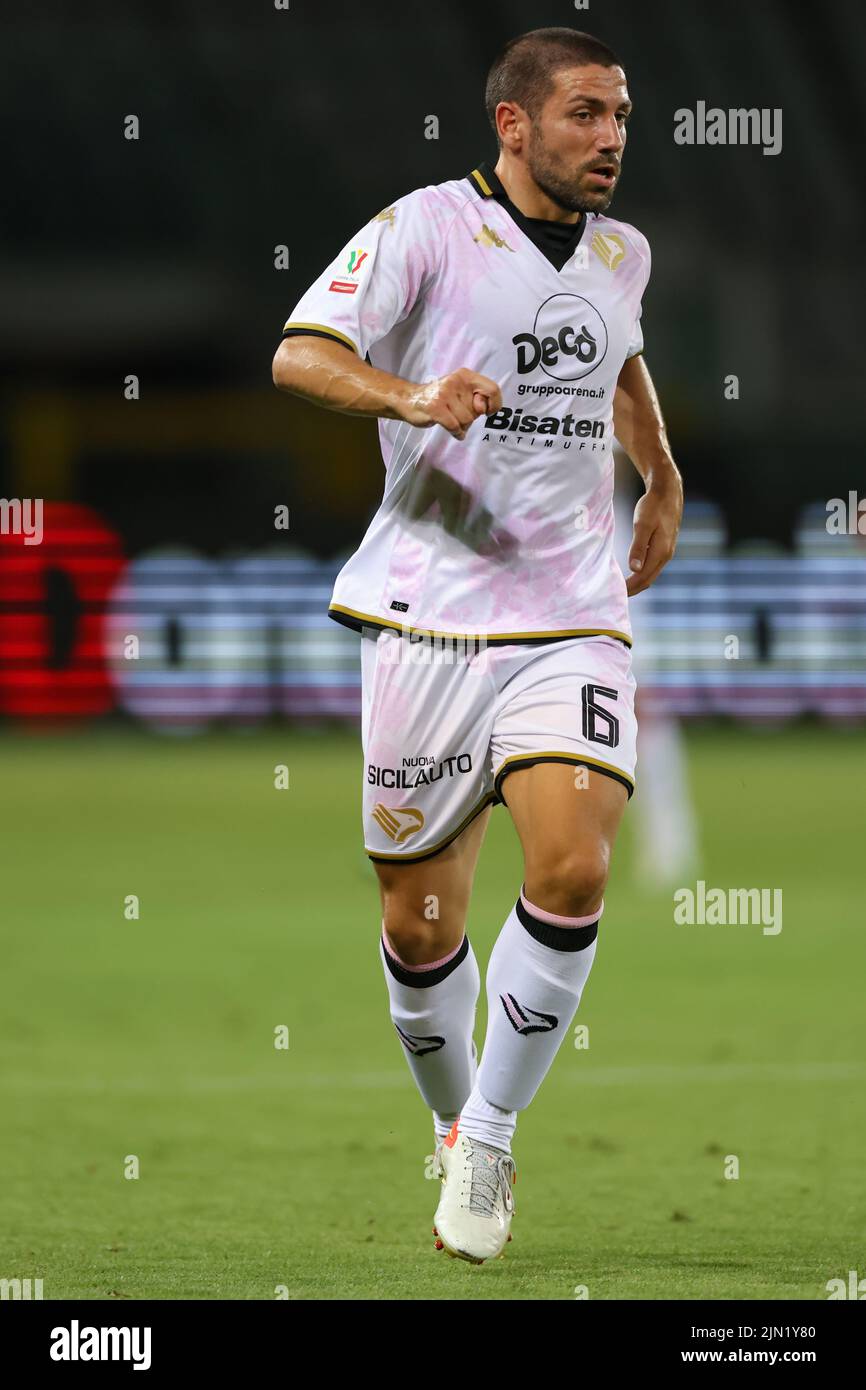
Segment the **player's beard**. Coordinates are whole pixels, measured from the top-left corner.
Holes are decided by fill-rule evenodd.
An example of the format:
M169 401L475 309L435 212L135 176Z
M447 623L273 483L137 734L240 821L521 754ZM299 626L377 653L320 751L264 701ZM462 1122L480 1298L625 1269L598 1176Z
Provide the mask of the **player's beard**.
M530 174L539 188L558 206L565 211L587 213L604 213L611 204L616 184L610 190L597 193L581 193L573 174L566 175L550 156L544 141L540 125L533 121L532 136L527 161Z

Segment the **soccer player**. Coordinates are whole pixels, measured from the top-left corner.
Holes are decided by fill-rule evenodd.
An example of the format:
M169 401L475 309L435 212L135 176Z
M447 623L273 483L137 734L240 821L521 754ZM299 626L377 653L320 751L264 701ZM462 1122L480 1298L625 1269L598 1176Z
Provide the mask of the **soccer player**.
M438 1247L476 1264L501 1253L510 1236L515 1170L510 1148L518 1114L531 1103L569 1029L594 960L612 848L633 785L636 734L627 595L646 589L673 554L682 508L681 482L642 350L641 303L650 268L649 245L639 230L606 215L619 179L631 106L623 69L609 47L581 31L538 29L510 41L489 70L485 103L500 149L495 167L482 163L465 176L407 193L364 226L301 299L284 328L273 371L275 385L328 409L378 418L385 473L384 498L360 546L337 577L329 615L361 633L364 841L379 878L383 917L380 950L393 1023L419 1091L433 1115L441 1194L434 1225ZM465 925L474 872L492 803L506 804L523 845L523 888L496 941L487 969L488 1027L479 1064L472 1037L480 979ZM642 477L626 581L613 552L613 435Z

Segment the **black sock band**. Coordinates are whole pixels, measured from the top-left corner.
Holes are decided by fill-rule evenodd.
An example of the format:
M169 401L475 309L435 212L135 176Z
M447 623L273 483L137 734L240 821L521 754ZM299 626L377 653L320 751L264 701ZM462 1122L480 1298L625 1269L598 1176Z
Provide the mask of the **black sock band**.
M577 927L563 927L544 922L528 911L521 896L516 903L517 916L523 926L536 941L545 946L558 951L572 952L585 949L595 941L598 931L598 919L588 925Z
M427 988L441 983L458 968L468 954L469 946L468 936L464 936L463 942L452 957L440 966L430 970L408 970L390 953L383 934L381 941L383 954L386 965L393 977L402 984L414 988Z

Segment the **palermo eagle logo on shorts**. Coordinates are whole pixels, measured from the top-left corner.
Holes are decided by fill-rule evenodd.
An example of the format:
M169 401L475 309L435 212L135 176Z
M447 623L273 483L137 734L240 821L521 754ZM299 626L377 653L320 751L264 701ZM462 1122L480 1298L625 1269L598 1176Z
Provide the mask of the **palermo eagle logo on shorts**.
M553 1031L558 1025L559 1019L554 1015L538 1012L525 1006L521 1006L512 994L505 994L500 996L506 1016L516 1032L522 1035L527 1035L531 1033Z
M418 808L389 808L378 802L373 809L373 817L388 836L398 844L402 844L413 834L424 826L424 815Z

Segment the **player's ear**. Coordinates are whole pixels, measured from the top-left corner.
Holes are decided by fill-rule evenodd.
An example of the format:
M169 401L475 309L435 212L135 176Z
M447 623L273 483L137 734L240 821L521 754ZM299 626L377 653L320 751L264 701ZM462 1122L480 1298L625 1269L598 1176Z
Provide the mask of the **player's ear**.
M503 101L498 104L496 110L496 124L500 147L505 147L515 154L519 148L520 140L520 117L523 113L521 108L514 102Z

